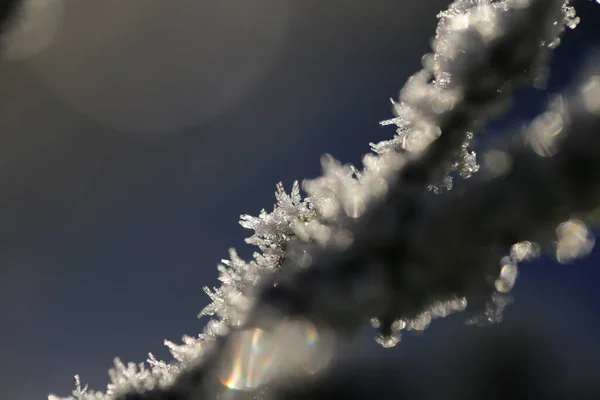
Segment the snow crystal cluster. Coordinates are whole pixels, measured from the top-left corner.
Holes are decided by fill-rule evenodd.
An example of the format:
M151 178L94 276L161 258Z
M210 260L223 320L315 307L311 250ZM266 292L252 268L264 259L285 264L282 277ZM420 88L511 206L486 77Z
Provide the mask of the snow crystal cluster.
M250 261L242 260L232 248L228 258L218 265L220 288L203 288L212 301L198 316L210 318L203 332L195 337L184 336L182 345L165 341L174 358L173 362L158 361L150 354L147 364L123 364L118 358L110 374L111 381L105 393L91 391L81 387L78 376L73 397L61 398L51 395L48 400L114 400L126 392L139 392L168 387L184 371L198 365L214 346L217 339L244 325L256 302L257 292L264 284L277 285L277 274L290 265L309 269L314 262L312 248L334 248L342 251L353 242L352 227L379 200L383 198L394 184L398 172L410 161L416 159L449 130L458 130L459 144L443 166L444 172L436 181L428 183L431 191L441 193L451 189L453 178L469 178L479 170L475 153L469 147L480 121L502 107L506 96L498 96L500 100L478 109L482 96L488 99L490 92L501 93L508 91L506 81L524 71L504 71L491 64L489 49L512 35L514 30L529 22L519 10L528 8L536 0L456 0L439 17L439 23L432 44L433 53L423 57L423 69L411 77L401 92L398 101L392 101L395 118L380 123L384 125L396 124L398 133L390 140L370 145L373 152L364 156L362 171L350 165L343 165L330 156L322 157L323 176L304 181L302 187L308 196L303 199L298 182L294 182L290 195L286 193L281 183L277 185L275 196L277 201L272 212L261 211L257 217L242 214L240 224L255 233L245 241L258 247ZM543 73L547 52L557 46L565 27L574 28L578 19L568 1L547 1L558 6L547 24L541 24L536 37L533 62L528 62L524 77L534 82ZM431 304L415 317L399 319L392 323L392 331L378 336L376 340L386 348L399 342L401 330L423 330L435 319L467 308L466 297L456 297ZM509 292L517 278L517 263L533 256L538 252L537 244L521 241L513 246L509 255L502 260L495 286L499 295ZM589 236L576 221L559 227L560 243L557 248L558 259L568 260L589 250L577 244L589 243ZM528 46L500 47L496 51L513 60L518 69L521 57L528 60L533 50ZM493 314L485 317L490 320L499 319L501 310L508 302L505 297L495 296ZM474 117L478 120L464 124L462 120ZM378 326L382 323L374 317L371 324ZM454 126L469 128L462 131Z

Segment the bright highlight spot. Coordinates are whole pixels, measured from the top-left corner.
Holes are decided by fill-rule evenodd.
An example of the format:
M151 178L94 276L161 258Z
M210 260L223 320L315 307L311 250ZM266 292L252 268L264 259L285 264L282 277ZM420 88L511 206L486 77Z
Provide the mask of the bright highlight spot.
M564 123L560 114L552 111L549 111L537 117L532 123L531 128L531 146L535 153L543 157L551 157L557 153L556 140L557 136L562 132Z
M218 373L219 380L225 387L235 390L250 390L258 388L277 378L317 373L325 367L331 359L332 353L331 349L319 334L314 324L306 320L285 320L279 323L271 333L257 328L249 329L234 333L228 349L226 362L222 363Z
M231 358L229 364L222 366L219 375L219 379L223 385L231 389L240 390L249 390L257 388L265 383L269 375L272 364L271 351L270 344L266 333L259 329L253 329L239 332L234 334Z
M586 82L581 91L581 93L585 108L590 112L595 113L600 113L600 76L593 76Z
M576 219L572 219L559 225L556 231L558 239L556 247L556 257L559 262L564 264L586 255L592 250L595 240L592 234L587 227L582 221Z

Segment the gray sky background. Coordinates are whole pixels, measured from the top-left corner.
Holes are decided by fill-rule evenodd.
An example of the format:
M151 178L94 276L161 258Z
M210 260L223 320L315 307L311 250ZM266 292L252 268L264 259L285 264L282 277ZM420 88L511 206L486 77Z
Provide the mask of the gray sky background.
M343 161L357 163L370 142L391 137L394 128L381 128L376 123L391 116L389 97L395 96L409 75L417 70L434 32L436 14L447 1L356 0L345 2L306 0L222 0L218 2L186 0L76 0L55 0L61 9L45 23L44 41L27 43L31 51L14 51L0 62L0 275L0 399L44 399L49 392L69 395L75 372L95 388L104 388L113 357L140 362L149 351L167 358L162 341L200 332L205 322L194 318L208 300L200 288L217 283L216 265L232 245L248 256L252 249L242 244L248 233L237 224L239 214L272 207L275 183L282 180L288 189L294 180L319 174L319 156L327 151ZM516 286L517 303L508 310L509 315L549 315L583 331L593 326L600 302L595 292L597 251L589 261L567 268L545 261L531 266ZM581 27L567 35L554 60L551 88L561 87L574 73L585 52L599 44L600 7L585 3ZM491 126L492 131L534 115L546 97L542 92L521 91L513 116ZM428 344L459 332L438 321L424 335L392 354L423 351Z

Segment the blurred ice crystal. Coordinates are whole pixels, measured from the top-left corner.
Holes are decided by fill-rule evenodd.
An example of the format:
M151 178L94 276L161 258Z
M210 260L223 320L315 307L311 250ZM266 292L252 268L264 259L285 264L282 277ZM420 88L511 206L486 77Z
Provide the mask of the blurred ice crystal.
M588 79L584 86L581 92L585 107L591 112L596 113L600 113L600 76L594 75Z
M430 305L428 309L414 318L405 320L397 320L392 323L392 332L386 335L380 333L375 337L376 342L382 346L388 348L393 347L399 343L401 338L400 331L404 330L423 331L428 327L433 319L446 317L457 312L464 311L467 305L467 299L463 297L451 299L447 301L437 301ZM375 329L381 326L378 319L372 318L371 324Z
M556 259L561 263L569 263L575 259L587 255L593 248L595 241L593 234L588 229L585 223L580 220L572 219L559 225L556 230L558 241L556 245Z
M400 333L396 332L394 332L388 335L378 334L375 339L376 343L380 345L385 348L390 348L396 346L400 341L400 337L401 339Z
M537 257L540 250L538 245L529 241L524 241L515 244L511 247L510 256L515 262L519 262Z
M483 165L486 171L493 177L498 177L503 175L507 173L510 169L512 161L506 152L498 150L490 150L484 154L483 161Z
M518 272L518 268L515 262L509 257L506 257L501 261L502 265L499 278L495 282L495 287L498 292L505 293L510 291L513 287L516 281L517 276Z

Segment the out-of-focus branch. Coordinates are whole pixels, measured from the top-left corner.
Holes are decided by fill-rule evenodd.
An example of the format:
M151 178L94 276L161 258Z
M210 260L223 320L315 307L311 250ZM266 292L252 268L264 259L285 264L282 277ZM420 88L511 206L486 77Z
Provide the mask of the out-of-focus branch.
M600 385L594 373L600 366L599 360L584 347L561 341L562 346L557 348L556 343L548 332L548 326L533 324L530 320L525 323L492 325L483 329L468 329L448 340L437 343L428 353L427 357L416 356L390 357L365 356L337 362L327 373L315 379L298 381L278 393L276 398L290 400L363 399L443 400L497 400L511 398L546 400L583 400L600 398Z
M551 109L538 118L554 117L554 125L540 126L537 119L521 134L490 150L503 158L500 168L458 185L453 192L440 196L428 195L423 198L421 210L412 221L405 221L395 240L382 243L376 249L363 247L343 254L347 257L332 259L329 268L307 270L293 278L287 286L278 285L279 291L287 291L293 301L309 305L301 314L314 321L337 321L339 314L352 309L346 321L359 319L358 313L363 311L363 322L372 314L369 306L377 296L397 306L396 313L408 318L419 313L425 304L459 296L468 296L479 285L490 292L490 283L473 277L499 274L499 255L513 244L528 239L547 246L555 240L555 227L573 215L588 212L600 203L600 75L591 74L568 98L555 102ZM402 258L395 264L396 276L390 276L381 258L383 254L401 254ZM387 287L390 292L384 293L385 285L371 277L379 274L398 281ZM348 271L348 266L360 264L361 260L370 260L369 269ZM373 282L370 300L358 295L358 291L367 291L369 282ZM402 208L400 202L388 206ZM323 386L331 387L325 380L320 381ZM332 299L331 292L341 295ZM418 267L411 271L412 264Z

